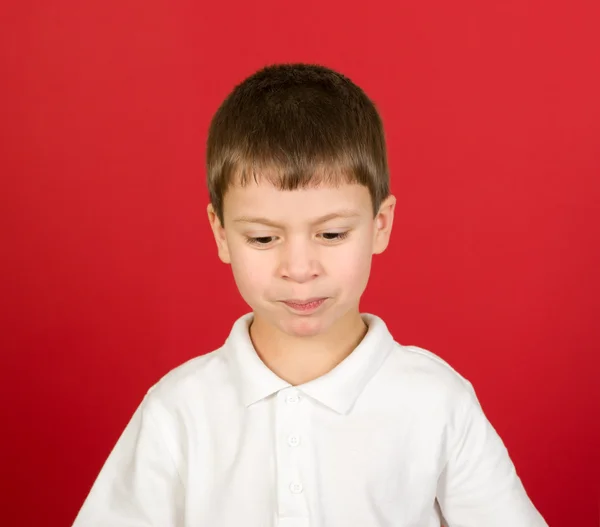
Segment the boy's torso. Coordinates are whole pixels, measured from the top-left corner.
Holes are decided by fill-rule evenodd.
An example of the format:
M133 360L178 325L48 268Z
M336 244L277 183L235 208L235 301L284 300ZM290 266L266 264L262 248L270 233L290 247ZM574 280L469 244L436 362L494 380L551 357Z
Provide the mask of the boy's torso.
M250 319L239 320L224 348L185 364L166 377L148 395L141 410L150 414L167 446L184 489L182 522L186 525L320 527L364 525L438 527L441 521L436 502L437 482L448 456L447 438L453 415L466 389L466 382L445 363L427 351L396 344L380 319L373 316L365 343L331 373L306 385L292 387L267 370L252 350L240 327Z

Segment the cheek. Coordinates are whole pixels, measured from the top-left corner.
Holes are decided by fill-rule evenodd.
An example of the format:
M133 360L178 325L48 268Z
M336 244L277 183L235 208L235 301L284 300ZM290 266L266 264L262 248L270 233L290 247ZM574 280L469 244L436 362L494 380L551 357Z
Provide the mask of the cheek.
M249 297L255 296L258 292L263 291L265 286L268 282L269 272L269 267L265 265L264 256L261 252L249 250L245 247L237 247L230 251L231 259L231 266L235 281L240 293L247 301Z
M332 257L328 266L328 275L339 283L344 285L353 290L364 290L369 277L371 265L371 246L368 239L364 239L355 244L349 244L338 249Z

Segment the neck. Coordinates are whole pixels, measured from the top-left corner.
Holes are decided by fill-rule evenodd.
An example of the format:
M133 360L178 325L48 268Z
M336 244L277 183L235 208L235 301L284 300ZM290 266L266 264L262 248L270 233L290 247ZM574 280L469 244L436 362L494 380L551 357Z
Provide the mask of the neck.
M275 328L271 325L255 317L250 327L250 336L257 353L265 365L279 377L292 385L300 385L322 376L329 372L345 359L358 345L364 337L368 329L358 311L348 314L341 318L326 334L309 337L296 337L285 334Z

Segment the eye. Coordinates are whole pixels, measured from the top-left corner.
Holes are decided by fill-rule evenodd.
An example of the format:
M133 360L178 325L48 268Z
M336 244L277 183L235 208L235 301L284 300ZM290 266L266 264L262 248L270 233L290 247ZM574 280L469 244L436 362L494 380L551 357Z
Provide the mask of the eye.
M335 233L337 232L331 232L321 233L320 235L324 240L329 241L340 241L348 237L349 233L348 231L344 232Z
M251 245L260 246L266 246L273 242L275 238L274 236L263 236L261 237L246 237L246 242Z

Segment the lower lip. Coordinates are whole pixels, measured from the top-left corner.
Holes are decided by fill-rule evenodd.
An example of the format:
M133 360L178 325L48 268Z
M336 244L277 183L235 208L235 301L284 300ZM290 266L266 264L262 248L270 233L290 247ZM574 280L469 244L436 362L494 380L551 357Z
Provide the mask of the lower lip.
M309 303L303 304L296 304L288 302L282 302L287 306L295 311L305 313L310 313L316 311L324 303L326 299L324 298Z

